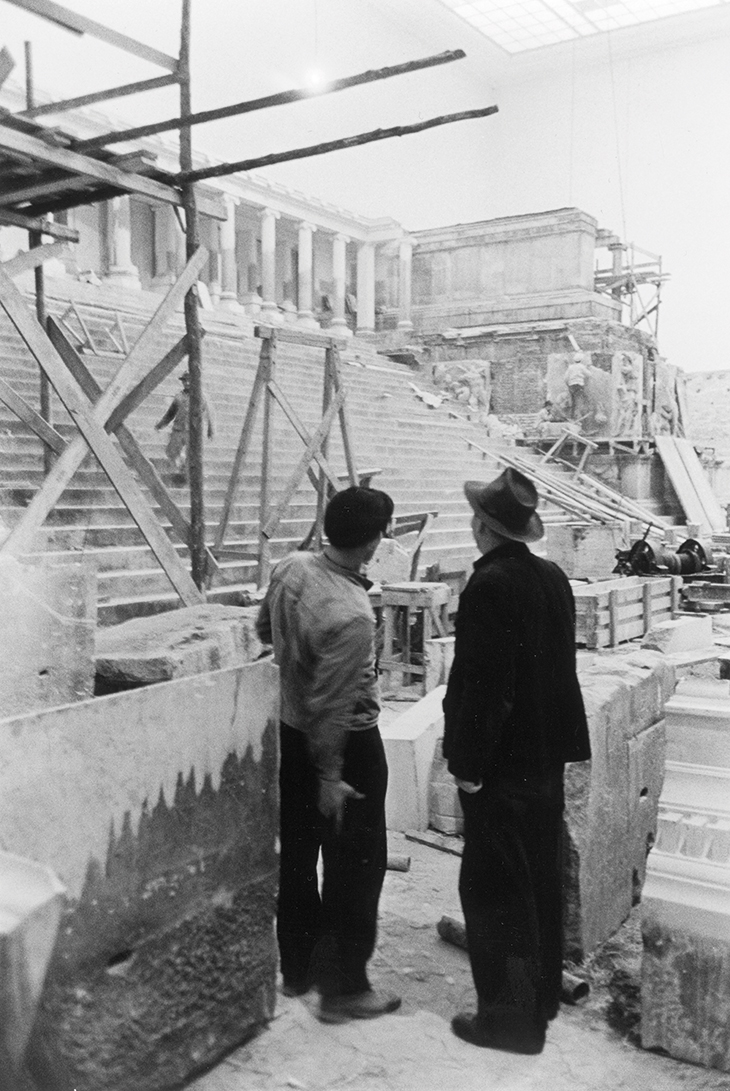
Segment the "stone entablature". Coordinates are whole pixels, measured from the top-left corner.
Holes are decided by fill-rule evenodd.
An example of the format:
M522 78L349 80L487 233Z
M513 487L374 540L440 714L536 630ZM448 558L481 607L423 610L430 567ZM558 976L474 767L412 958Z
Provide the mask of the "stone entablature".
M642 930L644 948L642 963L642 1044L647 1048L660 1048L680 1059L730 1072L730 1039L726 1033L730 1014L730 688L727 681L700 682L689 679L681 683L666 707L668 761L659 806L656 844L649 857L643 901Z
M600 317L620 319L620 302L594 290L595 250L602 242L596 219L578 209L569 208L415 232L413 236L416 244L413 267L415 328L427 331L450 324L457 327L485 323L532 322L561 317Z

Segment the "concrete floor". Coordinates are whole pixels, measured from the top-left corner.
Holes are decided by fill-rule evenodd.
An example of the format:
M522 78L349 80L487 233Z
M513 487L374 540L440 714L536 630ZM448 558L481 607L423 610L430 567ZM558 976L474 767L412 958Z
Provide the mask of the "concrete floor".
M387 1091L514 1091L730 1091L730 1075L707 1070L643 1051L610 1027L605 1015L611 999L600 973L596 973L589 999L576 1007L562 1006L560 1016L551 1024L544 1053L532 1058L476 1048L457 1039L450 1031L449 1019L456 1010L473 1008L474 997L467 955L439 939L435 926L443 914L460 916L457 891L458 857L407 840L400 834L389 834L389 851L412 857L408 873L389 871L380 904L381 916L379 943L371 964L373 982L398 991L404 999L400 1012L374 1020L336 1026L320 1024L316 1017L316 994L298 1000L279 997L276 1016L266 1030L190 1085L189 1091Z

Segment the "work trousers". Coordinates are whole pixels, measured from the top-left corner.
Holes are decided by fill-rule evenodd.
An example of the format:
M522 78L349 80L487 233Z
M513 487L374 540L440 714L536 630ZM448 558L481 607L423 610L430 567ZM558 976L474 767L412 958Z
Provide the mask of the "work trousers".
M281 844L277 931L283 978L289 985L317 984L323 995L345 995L369 989L366 967L376 943L378 903L387 864L385 813L387 766L383 744L378 728L350 732L345 750L342 778L366 798L347 801L341 830L337 831L334 819L326 819L317 808L319 781L308 752L306 734L282 723L280 781L281 811L280 840ZM317 870L320 848L322 853L323 877L320 893Z
M480 1012L512 1014L541 1026L558 1013L562 974L562 881L563 765L553 767L545 776L504 778L486 784L475 794L459 793L464 815L464 844L459 889L465 919L469 954Z

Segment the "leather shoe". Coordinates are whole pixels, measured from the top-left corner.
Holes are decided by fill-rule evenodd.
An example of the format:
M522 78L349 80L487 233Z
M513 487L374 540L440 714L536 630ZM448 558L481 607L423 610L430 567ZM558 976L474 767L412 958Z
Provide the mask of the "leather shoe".
M476 1046L523 1054L533 1055L542 1052L545 1042L545 1030L524 1019L490 1019L490 1017L462 1012L453 1017L451 1024L453 1032L459 1037Z
M396 1011L401 1006L401 997L385 990L372 989L360 993L322 997L318 1014L319 1020L326 1023L341 1023L354 1019L368 1019Z

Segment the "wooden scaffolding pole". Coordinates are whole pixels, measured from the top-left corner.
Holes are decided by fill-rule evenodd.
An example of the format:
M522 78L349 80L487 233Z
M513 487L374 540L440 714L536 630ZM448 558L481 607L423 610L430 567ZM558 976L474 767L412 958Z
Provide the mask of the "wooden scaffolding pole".
M205 586L206 569L203 448L202 343L197 288L194 283L185 295L184 309L188 348L188 368L190 379L188 467L190 495L190 549L192 580L200 590ZM180 105L182 118L188 118L191 113L191 83L190 60L191 30L191 0L183 0L182 8L180 54L177 72L180 88ZM186 257L190 259L199 246L199 228L194 184L186 181L181 188L185 217ZM185 123L180 130L180 164L182 173L192 169L192 143L191 126Z

